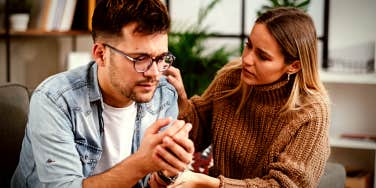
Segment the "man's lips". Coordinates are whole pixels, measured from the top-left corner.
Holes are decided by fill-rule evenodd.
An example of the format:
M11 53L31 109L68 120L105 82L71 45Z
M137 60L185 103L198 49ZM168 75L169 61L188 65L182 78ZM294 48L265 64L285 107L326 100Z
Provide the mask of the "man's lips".
M152 83L139 83L135 86L141 87L147 90L150 90L156 87L156 83L154 82Z

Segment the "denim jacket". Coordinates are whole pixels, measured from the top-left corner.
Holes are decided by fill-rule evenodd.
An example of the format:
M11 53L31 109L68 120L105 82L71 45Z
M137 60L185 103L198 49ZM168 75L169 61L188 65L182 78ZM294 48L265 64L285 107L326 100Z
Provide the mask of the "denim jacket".
M25 136L23 140L19 163L12 178L11 187L67 187L71 188L78 187L82 187L82 183L83 179L91 176L94 169L101 157L102 152L103 126L103 119L102 115L103 107L103 100L97 78L97 65L94 61L89 64L67 72L60 73L47 79L37 87L32 96L30 103L29 119L25 132ZM160 118L171 117L175 119L178 113L177 98L177 94L175 88L167 82L166 78L162 77L153 97L149 103L137 103L137 112L132 150L136 152L146 128Z

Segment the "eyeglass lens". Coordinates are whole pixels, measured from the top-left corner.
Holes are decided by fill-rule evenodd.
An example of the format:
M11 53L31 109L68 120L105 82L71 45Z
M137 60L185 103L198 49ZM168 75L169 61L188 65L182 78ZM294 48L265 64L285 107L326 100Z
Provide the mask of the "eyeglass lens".
M158 71L162 72L166 70L170 67L174 60L174 57L171 55L173 54L164 54L160 56L159 56L154 59L149 56L144 56L140 58L137 58L137 60L134 65L137 72L144 72L148 70L152 65L154 61L156 62L158 69Z
M134 67L136 71L141 73L146 71L152 66L154 61L156 62L158 69L158 71L162 72L166 70L171 66L175 59L175 56L168 52L156 57L157 58L153 58L146 54L136 58L129 57L127 54L110 45L106 44L103 44L113 50L117 53L123 56L134 63Z

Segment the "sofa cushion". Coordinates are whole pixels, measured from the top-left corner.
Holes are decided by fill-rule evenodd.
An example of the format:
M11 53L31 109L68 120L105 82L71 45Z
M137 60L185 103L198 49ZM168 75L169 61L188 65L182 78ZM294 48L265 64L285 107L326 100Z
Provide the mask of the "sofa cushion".
M8 83L10 84L0 85L0 150L2 154L0 158L3 162L1 170L0 181L0 187L8 187L11 177L18 163L21 146L25 128L27 122L27 118L29 105L29 94L28 89L24 86L18 84Z

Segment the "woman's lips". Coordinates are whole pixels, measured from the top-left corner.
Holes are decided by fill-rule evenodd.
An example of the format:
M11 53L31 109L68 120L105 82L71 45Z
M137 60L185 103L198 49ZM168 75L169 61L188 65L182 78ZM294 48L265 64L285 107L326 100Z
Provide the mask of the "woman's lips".
M244 69L242 69L244 76L249 77L255 77L255 75L246 69L242 68Z

